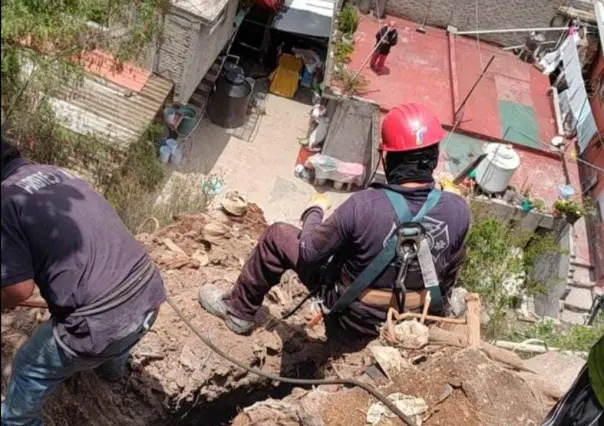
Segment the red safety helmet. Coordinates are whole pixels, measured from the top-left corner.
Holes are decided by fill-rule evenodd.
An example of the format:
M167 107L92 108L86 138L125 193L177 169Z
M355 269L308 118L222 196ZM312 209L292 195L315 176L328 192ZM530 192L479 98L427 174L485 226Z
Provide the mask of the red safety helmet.
M402 152L418 150L438 144L445 137L445 133L437 117L426 106L415 104L404 104L392 108L385 116L382 123L382 142L379 149L386 152Z

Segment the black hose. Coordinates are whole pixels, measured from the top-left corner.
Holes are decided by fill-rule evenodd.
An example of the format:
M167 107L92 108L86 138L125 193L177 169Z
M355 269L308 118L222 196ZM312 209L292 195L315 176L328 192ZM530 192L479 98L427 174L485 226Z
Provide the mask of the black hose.
M207 338L189 321L181 310L176 305L168 295L167 302L181 319L190 329L194 334L202 340L204 344L221 357L252 374L274 381L304 386L331 385L349 385L361 388L383 403L387 407L408 426L416 426L416 424L408 417L390 400L378 391L369 385L353 379L299 379L287 378L263 372L257 369L248 366L226 353L215 345Z

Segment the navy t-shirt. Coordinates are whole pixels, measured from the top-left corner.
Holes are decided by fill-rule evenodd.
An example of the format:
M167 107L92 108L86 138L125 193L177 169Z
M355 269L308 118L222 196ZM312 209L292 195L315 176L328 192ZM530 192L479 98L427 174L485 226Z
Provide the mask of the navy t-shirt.
M7 286L33 278L58 325L59 334L70 349L83 354L98 355L112 342L125 337L141 324L146 313L159 307L166 299L164 284L157 268L147 285L132 298L120 306L103 313L85 317L70 317L68 313L95 302L108 295L125 282L147 261L147 253L126 228L111 205L86 182L57 167L48 165L28 164L22 158L8 164L17 168L1 184L2 213L1 234L1 286Z
M379 186L360 191L353 194L323 222L320 208L311 208L302 215L303 227L300 239L300 256L303 262L313 263L334 255L343 260L341 282L350 283L366 268L381 251L389 238L396 229L396 213L384 191ZM459 196L449 192L442 192L440 200L426 215L423 221L443 296L447 298L452 291L459 269L463 263L465 251L464 241L470 225L470 213L466 201ZM435 184L417 188L406 188L399 185L391 185L386 187L403 195L407 201L411 213L415 215L421 208ZM362 318L358 323L367 322L367 318L375 318L374 323L385 320L385 311L356 302L351 305L351 310L361 314ZM425 289L418 262L414 261L410 266L405 283L408 290L415 291ZM398 272L396 268L392 267L386 269L369 288L391 289ZM333 294L328 299L337 300L337 295Z

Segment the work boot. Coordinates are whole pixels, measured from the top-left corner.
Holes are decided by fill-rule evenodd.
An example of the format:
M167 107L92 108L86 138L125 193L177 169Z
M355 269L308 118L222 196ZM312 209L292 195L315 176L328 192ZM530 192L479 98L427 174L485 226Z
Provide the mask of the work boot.
M201 285L198 296L199 303L206 311L213 315L223 319L230 330L237 334L246 334L250 332L254 326L254 322L238 318L229 313L228 312L228 305L226 301L229 295L212 284Z

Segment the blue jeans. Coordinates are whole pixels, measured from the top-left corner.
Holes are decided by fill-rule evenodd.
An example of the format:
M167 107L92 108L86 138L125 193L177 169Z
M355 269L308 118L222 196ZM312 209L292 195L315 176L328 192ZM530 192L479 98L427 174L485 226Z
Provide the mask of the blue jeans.
M132 345L132 338L124 339L124 350L112 357L96 358L73 357L58 346L53 336L52 323L48 321L42 325L18 351L12 363L12 373L8 387L5 400L2 404L1 421L1 426L43 426L42 410L45 399L71 376L78 372L95 369L100 376L111 381L117 380L123 375ZM136 341L141 339L150 326L146 320L144 329L139 332L140 336Z

